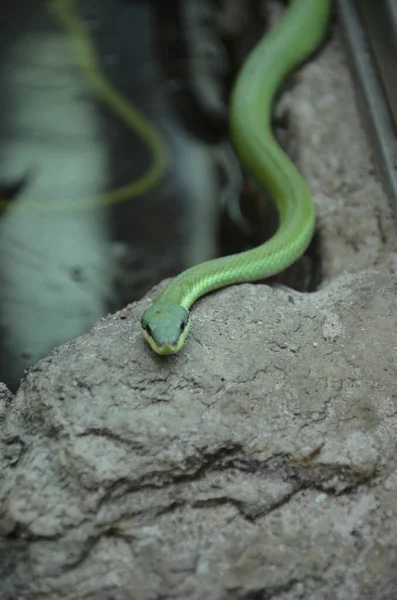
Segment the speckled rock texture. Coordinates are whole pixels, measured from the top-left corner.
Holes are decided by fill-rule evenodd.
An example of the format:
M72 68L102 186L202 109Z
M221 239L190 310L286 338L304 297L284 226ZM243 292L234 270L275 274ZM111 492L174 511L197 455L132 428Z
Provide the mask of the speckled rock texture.
M138 317L149 304L149 297L99 322L90 333L60 347L30 370L15 397L0 387L0 600L301 600L393 600L397 598L397 241L395 221L372 167L367 142L361 127L339 30L323 52L294 78L294 86L283 95L278 110L288 113L291 135L290 150L308 181L317 202L326 273L322 288L308 296L280 286L244 285L226 289L199 301L192 312L192 331L184 351L176 357L158 358L143 344Z

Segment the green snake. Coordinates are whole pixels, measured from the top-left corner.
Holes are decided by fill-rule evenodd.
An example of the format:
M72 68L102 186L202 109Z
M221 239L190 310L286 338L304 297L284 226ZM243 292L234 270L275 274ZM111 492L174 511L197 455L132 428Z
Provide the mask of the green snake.
M231 138L239 158L247 169L271 195L277 207L279 215L279 227L272 238L256 248L237 254L211 260L189 268L174 278L142 316L141 323L144 335L151 348L159 355L173 354L179 351L183 345L190 327L189 309L197 299L210 292L229 285L260 280L276 274L288 267L302 255L311 241L315 224L315 211L310 192L303 178L276 141L271 129L271 110L275 95L286 76L316 50L325 35L331 14L332 0L292 0L280 21L255 46L244 63L232 90L230 109L230 128Z

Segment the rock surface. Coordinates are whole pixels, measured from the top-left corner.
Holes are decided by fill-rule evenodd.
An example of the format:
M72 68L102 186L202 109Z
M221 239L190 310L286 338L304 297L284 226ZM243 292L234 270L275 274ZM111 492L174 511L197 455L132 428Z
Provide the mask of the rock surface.
M351 82L338 32L322 54L296 77L296 86L284 95L281 107L289 112L293 138L292 152L315 193L326 261L325 283L320 291L306 296L279 286L247 285L226 289L200 301L194 309L192 332L183 354L160 360L144 345L138 318L150 301L149 297L99 322L91 332L59 348L31 369L15 398L0 388L0 600L59 600L157 600L177 597L184 600L391 600L397 597L397 368L397 293L395 221L371 166L367 143L360 127Z
M193 334L182 355L159 360L144 345L138 323L139 314L149 304L147 299L98 323L92 332L56 350L32 370L8 410L2 441L0 513L2 584L2 600L66 597L70 599L235 598L319 599L390 598L397 588L397 462L395 450L397 425L396 312L397 281L382 273L370 271L342 277L325 289L309 296L265 286L245 285L210 296L195 310Z

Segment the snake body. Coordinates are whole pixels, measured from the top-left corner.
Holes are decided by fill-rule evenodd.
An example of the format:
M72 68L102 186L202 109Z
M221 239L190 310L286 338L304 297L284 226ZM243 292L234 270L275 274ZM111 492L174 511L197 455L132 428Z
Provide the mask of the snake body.
M232 92L230 110L230 133L237 153L244 166L271 195L277 207L279 215L279 227L272 238L256 248L237 254L208 261L185 270L174 279L144 313L141 320L144 336L153 350L161 355L179 352L185 340L190 326L189 309L198 298L212 291L229 285L260 280L279 273L300 257L310 243L314 231L315 211L310 192L304 180L274 138L271 126L271 108L276 93L288 73L306 59L318 46L325 35L331 14L332 0L292 0L280 21L261 39L248 56L237 78Z

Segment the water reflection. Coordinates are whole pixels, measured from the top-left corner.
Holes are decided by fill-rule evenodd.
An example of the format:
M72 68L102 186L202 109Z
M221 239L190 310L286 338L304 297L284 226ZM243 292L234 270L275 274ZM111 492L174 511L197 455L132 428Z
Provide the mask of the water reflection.
M147 194L119 204L82 211L77 201L126 185L141 175L148 167L151 155L138 138L97 96L77 65L70 37L49 14L44 3L20 0L6 7L0 33L0 78L2 88L0 122L0 184L18 181L28 172L30 177L0 218L0 318L1 356L0 379L15 389L25 368L44 356L55 346L88 330L98 318L140 296L161 278L172 275L189 265L215 255L218 186L211 152L206 144L195 140L178 125L168 105L153 48L151 10L147 4L76 2L95 42L102 72L159 127L170 148L172 166L159 184Z

